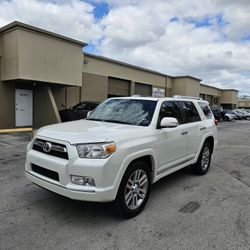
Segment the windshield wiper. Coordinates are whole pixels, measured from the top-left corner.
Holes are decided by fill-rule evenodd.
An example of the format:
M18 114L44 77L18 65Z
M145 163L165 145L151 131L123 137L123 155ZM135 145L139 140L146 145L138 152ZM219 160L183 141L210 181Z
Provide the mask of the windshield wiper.
M91 118L87 118L84 120L88 120L99 121L105 121L102 119Z
M113 120L109 119L111 120L106 119L108 120L104 119L100 119L90 118L86 118L86 120L100 121L104 122L117 123L121 124L134 125L133 123L123 121L117 120Z
M105 122L117 123L121 124L134 125L133 123L123 121L117 120L102 120Z

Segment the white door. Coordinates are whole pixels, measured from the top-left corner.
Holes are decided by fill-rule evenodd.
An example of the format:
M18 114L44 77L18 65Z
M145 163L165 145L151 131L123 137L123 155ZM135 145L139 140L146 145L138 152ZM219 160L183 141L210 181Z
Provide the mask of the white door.
M16 120L16 125L17 127L22 126L32 126L33 124L33 94L32 90L20 89L16 89L16 94L15 100L16 98L16 110L15 114Z
M158 132L159 152L159 168L157 171L158 175L159 174L163 173L169 169L177 166L188 161L186 156L187 140L187 135L185 131L185 125L179 125L175 128L163 128Z
M170 169L184 163L188 161L186 156L187 140L187 135L186 124L179 124L176 128L162 128L158 130L158 134L159 150L158 148L159 156L159 167L156 174L161 174ZM182 123L182 119L180 106L178 102L174 101L167 101L162 104L161 109L159 115L159 121L164 117L173 117L177 119L181 123Z

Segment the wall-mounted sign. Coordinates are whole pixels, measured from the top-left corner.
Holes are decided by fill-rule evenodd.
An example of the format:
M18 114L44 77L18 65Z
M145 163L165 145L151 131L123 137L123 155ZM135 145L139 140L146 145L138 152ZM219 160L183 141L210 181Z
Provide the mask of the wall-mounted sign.
M166 89L162 88L153 87L152 90L152 96L155 97L160 98L165 97L165 90Z

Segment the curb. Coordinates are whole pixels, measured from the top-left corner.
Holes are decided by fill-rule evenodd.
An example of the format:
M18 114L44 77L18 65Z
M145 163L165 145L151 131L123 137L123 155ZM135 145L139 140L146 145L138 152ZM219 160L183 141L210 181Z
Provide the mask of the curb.
M33 132L33 129L31 128L15 128L13 129L0 129L0 134L7 133L11 133L26 132Z

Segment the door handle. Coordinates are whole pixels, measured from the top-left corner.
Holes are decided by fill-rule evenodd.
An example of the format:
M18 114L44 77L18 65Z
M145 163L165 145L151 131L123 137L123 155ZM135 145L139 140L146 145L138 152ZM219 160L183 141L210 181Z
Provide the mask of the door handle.
M203 127L199 129L201 130L201 131L206 129L206 127Z
M180 134L184 135L188 134L188 131L184 131L186 132L183 132Z

